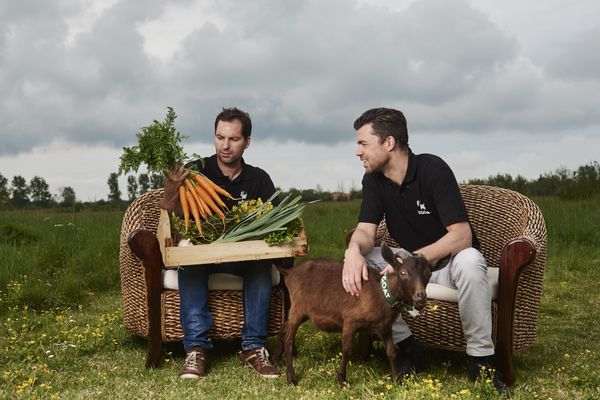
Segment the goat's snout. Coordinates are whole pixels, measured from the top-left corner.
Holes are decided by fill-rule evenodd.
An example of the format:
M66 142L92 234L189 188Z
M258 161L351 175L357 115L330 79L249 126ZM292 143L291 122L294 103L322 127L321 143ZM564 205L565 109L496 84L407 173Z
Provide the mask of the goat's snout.
M415 309L420 310L424 308L426 304L427 300L427 296L425 291L423 290L416 293L413 306Z

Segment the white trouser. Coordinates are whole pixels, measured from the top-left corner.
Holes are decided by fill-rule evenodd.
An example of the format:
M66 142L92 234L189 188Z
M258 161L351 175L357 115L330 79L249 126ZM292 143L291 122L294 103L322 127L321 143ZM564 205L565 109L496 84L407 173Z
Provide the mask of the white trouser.
M451 258L447 266L440 270L432 273L430 283L434 283L458 290L458 306L464 334L466 339L466 351L468 355L480 357L494 354L494 348L492 338L491 298L489 291L487 272L487 265L483 256L476 248L466 248ZM412 335L410 330L400 314L392 327L393 343L397 343ZM377 247L364 257L370 266L383 270L388 264L381 255L381 248Z

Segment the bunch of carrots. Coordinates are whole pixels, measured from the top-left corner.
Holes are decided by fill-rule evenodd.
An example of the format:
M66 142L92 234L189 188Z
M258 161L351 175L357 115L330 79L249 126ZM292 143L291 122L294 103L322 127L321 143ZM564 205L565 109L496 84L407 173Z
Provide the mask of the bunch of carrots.
M190 173L179 188L179 195L184 217L184 225L186 233L189 231L190 217L193 216L199 235L202 237L201 218L206 219L215 214L222 220L225 221L225 215L223 210L228 208L219 196L221 195L231 199L235 199L232 195L216 184L203 174L192 171Z

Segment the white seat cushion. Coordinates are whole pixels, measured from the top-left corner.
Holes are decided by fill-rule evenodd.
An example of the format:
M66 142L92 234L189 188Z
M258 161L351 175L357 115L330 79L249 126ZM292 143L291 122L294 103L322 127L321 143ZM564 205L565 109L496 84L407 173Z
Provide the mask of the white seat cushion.
M427 297L430 299L434 299L458 303L458 290L441 285L439 284L429 283L426 288ZM487 272L491 299L494 300L497 298L498 290L498 282L499 268L488 268Z
M243 290L243 279L239 276L233 274L223 273L214 273L209 275L208 290ZM178 273L176 269L163 269L162 274L162 283L164 289L178 290ZM280 283L280 276L278 271L275 266L272 266L272 283L274 287ZM203 267L195 267L199 269Z

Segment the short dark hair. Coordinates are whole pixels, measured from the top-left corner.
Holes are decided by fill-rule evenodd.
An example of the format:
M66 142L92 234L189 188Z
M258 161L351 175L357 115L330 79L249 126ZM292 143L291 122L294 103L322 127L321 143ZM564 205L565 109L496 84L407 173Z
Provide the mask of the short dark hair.
M408 137L407 122L402 112L398 110L383 107L381 108L375 108L365 111L354 123L354 129L356 130L360 129L363 125L371 124L375 134L379 136L381 144L389 136L393 137L401 148L407 147L408 143Z
M224 108L216 117L214 126L215 128L215 133L219 121L230 122L237 120L241 121L242 129L242 134L245 140L246 139L251 136L252 127L252 123L249 114L235 107L231 108Z

